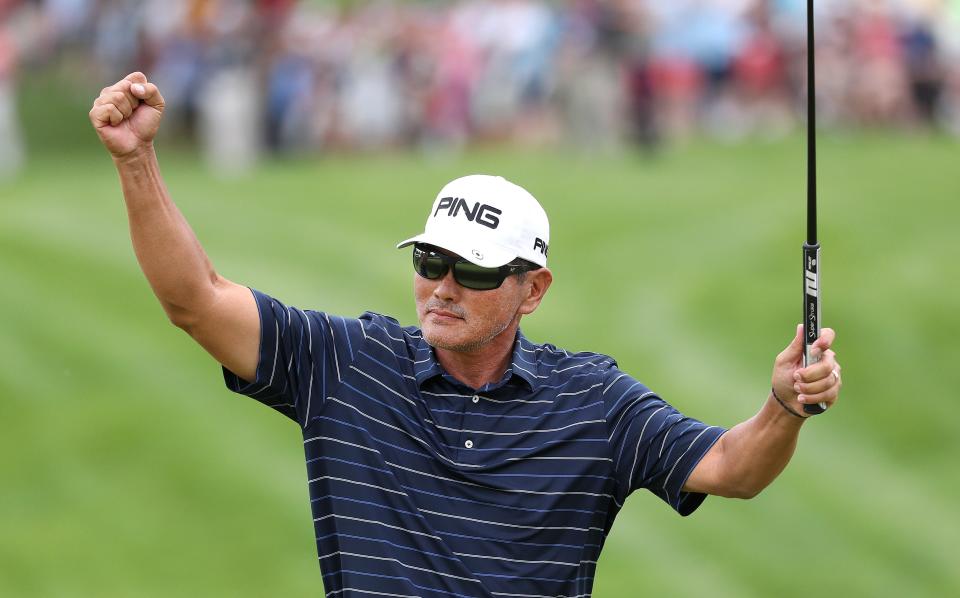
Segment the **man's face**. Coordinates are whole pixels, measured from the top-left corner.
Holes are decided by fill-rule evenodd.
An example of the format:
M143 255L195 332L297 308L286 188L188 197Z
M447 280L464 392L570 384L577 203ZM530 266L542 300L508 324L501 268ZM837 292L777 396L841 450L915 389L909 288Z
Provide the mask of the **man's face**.
M418 316L425 340L433 347L460 352L472 352L480 349L503 332L513 334L514 327L510 326L523 315L530 312L530 281L520 282L516 275L507 276L500 288L480 291L466 288L454 281L452 267L442 278L431 280L414 273L414 289ZM538 297L533 307L540 302Z

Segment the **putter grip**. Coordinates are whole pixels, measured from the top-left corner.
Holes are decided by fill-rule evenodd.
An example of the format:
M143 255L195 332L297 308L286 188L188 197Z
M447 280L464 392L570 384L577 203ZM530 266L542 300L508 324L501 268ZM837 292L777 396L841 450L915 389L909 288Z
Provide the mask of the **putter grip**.
M804 368L818 361L820 357L813 359L810 353L813 343L819 338L821 329L821 314L819 290L820 286L820 243L813 244L805 243L803 247L803 266L804 312L803 316L804 336ZM810 415L816 415L826 411L826 404L821 402L817 404L803 404L803 411Z

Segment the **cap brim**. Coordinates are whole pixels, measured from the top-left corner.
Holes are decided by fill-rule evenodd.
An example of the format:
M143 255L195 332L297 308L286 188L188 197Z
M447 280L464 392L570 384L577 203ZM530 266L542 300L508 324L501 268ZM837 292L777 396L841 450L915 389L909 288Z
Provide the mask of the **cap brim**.
M500 267L514 260L517 256L508 250L497 246L477 246L472 239L452 237L445 237L423 233L397 244L398 249L417 243L425 243L452 252L477 265L492 268Z

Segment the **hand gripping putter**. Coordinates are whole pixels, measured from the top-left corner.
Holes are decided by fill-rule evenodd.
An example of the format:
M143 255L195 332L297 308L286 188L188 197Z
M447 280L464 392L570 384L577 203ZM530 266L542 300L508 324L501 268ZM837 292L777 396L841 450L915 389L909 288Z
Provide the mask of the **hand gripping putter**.
M812 357L811 350L813 343L819 338L821 330L820 275L820 246L817 236L816 188L816 115L814 51L814 19L813 0L807 0L807 172L807 231L806 240L803 246L803 290L804 363L805 367L819 361L819 357ZM804 404L803 408L806 413L812 415L823 413L826 409L826 404L822 402L817 404Z

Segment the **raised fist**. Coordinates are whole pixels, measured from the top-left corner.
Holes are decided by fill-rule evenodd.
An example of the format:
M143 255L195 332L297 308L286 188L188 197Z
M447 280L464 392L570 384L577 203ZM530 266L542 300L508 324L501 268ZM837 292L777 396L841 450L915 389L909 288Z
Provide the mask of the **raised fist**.
M90 119L102 143L115 158L129 155L142 148L150 145L158 130L164 108L164 101L156 85L149 83L143 73L135 72L113 85L102 90L89 113Z

